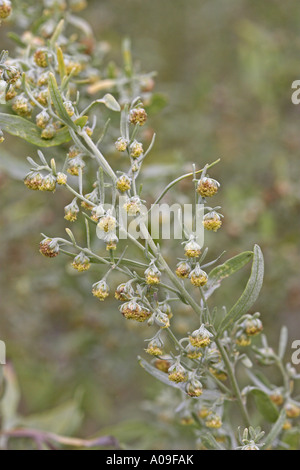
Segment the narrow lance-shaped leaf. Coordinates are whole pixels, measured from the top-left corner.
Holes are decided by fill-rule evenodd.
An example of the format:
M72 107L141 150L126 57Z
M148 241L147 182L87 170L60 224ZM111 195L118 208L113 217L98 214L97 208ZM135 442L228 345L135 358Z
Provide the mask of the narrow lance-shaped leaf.
M26 141L39 147L49 147L58 146L66 142L69 142L71 139L68 129L65 127L57 131L54 137L50 140L42 139L41 135L41 131L34 123L19 116L11 115L3 113L0 113L0 126L2 130L7 132L12 135L19 137Z
M284 409L282 409L277 420L271 429L269 433L264 442L264 444L263 449L267 449L275 440L281 432L283 427L283 425L286 419L286 413Z
M216 267L209 273L209 277L208 282L204 289L205 297L209 298L212 293L221 285L222 280L223 280L241 269L252 259L253 255L253 251L248 251L240 254L231 258L221 265Z
M254 254L251 274L246 287L243 293L239 299L222 321L218 329L218 336L231 325L248 312L253 305L257 299L261 289L263 281L264 271L264 261L262 253L260 247L257 245L255 245L254 250Z
M62 97L58 87L57 84L55 76L51 73L49 75L49 89L51 97L52 100L56 111L59 116L64 123L73 129L76 130L76 126L68 114L64 106Z

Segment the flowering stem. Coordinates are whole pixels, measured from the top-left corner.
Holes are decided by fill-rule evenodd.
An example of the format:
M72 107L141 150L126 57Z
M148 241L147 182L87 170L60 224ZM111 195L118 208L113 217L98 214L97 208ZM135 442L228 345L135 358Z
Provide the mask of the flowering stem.
M235 398L236 398L239 405L240 410L246 426L248 427L251 425L249 416L243 401L237 380L236 380L233 368L227 353L224 347L219 339L215 337L215 342L219 350L226 368L228 375L230 379L234 394Z

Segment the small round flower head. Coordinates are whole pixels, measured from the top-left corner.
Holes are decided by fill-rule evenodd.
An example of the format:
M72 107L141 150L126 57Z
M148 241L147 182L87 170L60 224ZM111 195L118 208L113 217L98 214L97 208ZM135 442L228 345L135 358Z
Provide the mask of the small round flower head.
M42 175L39 172L33 171L26 175L26 176L24 180L24 183L26 187L32 190L40 190L43 179Z
M122 152L126 151L127 147L129 143L130 142L126 139L122 137L119 137L115 143L115 148L116 146L117 151Z
M85 163L81 157L77 156L68 161L68 165L67 172L70 174L74 176L78 176L79 174L79 170L81 169L82 171L85 167Z
M100 204L92 208L91 213L91 218L96 222L98 222L99 221L101 217L105 215L105 211L102 205Z
M90 260L82 251L81 253L77 255L74 259L72 263L72 267L78 271L80 272L87 271L90 267Z
M80 153L80 149L74 145L72 145L69 149L69 151L67 155L70 159L77 157Z
M92 192L84 195L85 199L91 202L83 201L81 202L81 206L87 209L87 210L91 210L98 204L99 198L98 190L96 187Z
M158 336L154 338L148 343L147 349L146 347L145 352L153 356L161 356L163 353L163 349L162 351L163 345L163 343L159 336Z
M245 334L241 332L242 333L238 334L235 340L235 341L238 346L245 347L249 346L251 343L251 338Z
M284 407L286 414L288 418L298 418L300 415L300 407L296 404L291 402L287 402Z
M180 363L181 362L177 361L168 369L168 376L169 380L176 383L185 382L187 381L188 375L187 371L185 369Z
M44 240L40 242L39 250L41 254L45 256L46 257L52 258L58 256L59 252L59 245L57 241L49 238L45 238Z
M17 92L14 86L10 86L7 92L6 91L5 100L8 101L9 101L13 99L17 96Z
M193 359L197 359L201 357L202 356L202 352L201 348L196 348L189 343L188 344L185 349L186 354L188 358Z
M204 419L208 417L212 412L207 408L203 406L204 407L202 407L198 410L197 415L200 417L198 418Z
M291 421L287 420L286 420L283 425L282 428L282 430L287 431L285 430L290 430L292 428L292 424Z
M10 0L0 0L0 19L5 19L9 17L12 11L12 8Z
M145 274L144 272L146 283L149 285L156 285L160 283L161 273L155 265L151 265L150 267L146 269Z
M57 132L57 130L54 124L50 123L42 130L41 137L46 140L50 140L53 139Z
M105 280L102 280L92 285L92 294L96 297L101 301L104 301L109 295L110 290L108 285Z
M173 315L170 305L166 302L164 302L160 307L161 312L162 312L167 315L170 320L173 316Z
M206 427L214 429L218 429L222 426L222 422L221 417L215 414L210 414L205 421L205 423Z
M21 74L20 70L16 67L11 65L8 66L5 72L6 79L7 79L9 84L15 84L17 88L20 88L21 84L20 80Z
M191 284L197 287L201 287L206 285L208 280L208 277L206 272L201 269L199 264L197 263L195 268L191 271L190 276Z
M243 325L245 333L249 336L254 336L258 334L262 331L263 327L261 320L258 318L251 318L247 320L246 319Z
M69 221L72 222L76 221L79 212L79 208L77 203L77 199L75 198L69 205L65 206L64 210L65 214L64 218Z
M46 107L48 103L48 101L49 93L47 88L45 88L43 89L35 95L35 96L37 100L41 105Z
M201 248L199 244L194 240L192 238L185 246L185 255L190 258L196 258L200 256L201 252Z
M83 129L90 138L93 134L93 129L88 126L85 126Z
M135 216L139 214L141 209L141 202L139 197L133 196L135 197L128 198L124 205L124 209L125 209L129 216Z
M116 186L117 189L122 192L125 192L131 189L131 180L128 176L124 174L125 175L120 176L117 181Z
M131 110L129 114L129 120L131 124L142 126L144 125L147 119L147 114L144 108L135 108Z
M71 101L66 101L62 104L64 104L64 107L67 113L70 117L74 116L75 112L74 106L73 105Z
M141 305L134 300L132 300L120 306L120 310L123 316L127 319L134 320L138 322L143 322L147 320L151 315L151 312L147 308L142 305Z
M130 154L132 158L136 158L140 157L143 153L143 147L142 143L138 142L139 141L134 140L130 146Z
M35 51L34 56L34 61L38 67L45 68L47 67L48 63L48 57L47 50L45 49L39 49Z
M193 417L190 411L186 410L182 413L181 412L180 420L180 424L184 426L190 426L195 424L194 418Z
M250 441L250 442L241 447L241 449L239 449L244 451L246 450L255 451L260 450L258 446L256 445L254 441Z
M45 72L43 73L38 75L37 84L39 87L43 87L47 85L48 85L49 77L49 72Z
M226 381L228 377L226 372L221 367L217 367L217 364L216 366L210 367L209 370L212 375L216 378L221 381Z
M154 365L157 369L165 373L167 373L169 369L171 366L171 361L170 363L171 357L167 355L164 356L155 360Z
M108 210L107 214L100 218L100 220L97 226L97 229L104 234L106 234L110 232L114 232L116 228L117 222L115 217L111 215L111 214Z
M42 180L42 184L41 182L40 189L41 191L45 191L54 192L56 189L56 178L54 175L50 174L47 174Z
M219 182L211 178L205 177L200 179L197 186L197 190L198 194L205 198L206 197L211 197L217 193L220 186Z
M119 240L116 234L112 232L111 232L107 234L104 240L106 244L106 250L109 251L113 250L113 251L117 249L117 244L119 241Z
M51 118L50 117L50 116L46 110L41 111L36 117L36 124L39 128L43 129L47 128L46 127L49 123Z
M194 378L193 378L189 380L186 386L186 392L189 396L194 397L198 397L202 395L203 391L203 387L201 383L198 379Z
M159 309L157 309L155 313L154 320L157 325L161 328L169 328L170 326L170 321L169 316L165 313L164 313Z
M12 108L15 113L22 117L31 117L32 111L33 110L32 106L26 96L22 94L14 98Z
M61 172L57 173L57 184L60 185L66 185L67 181L67 175Z
M115 298L118 300L123 301L127 301L131 300L134 296L134 290L131 284L132 283L121 283L116 289L115 294Z
M206 230L215 232L221 227L222 223L220 216L217 212L213 211L205 215L203 219L203 225Z
M185 261L182 261L177 264L176 271L175 271L177 276L182 279L188 278L191 272L191 267L189 263Z
M270 395L269 395L272 402L278 406L280 406L282 405L284 400L283 397L282 393L280 389L274 389Z
M211 340L210 338L213 336L205 327L204 325L201 325L200 328L192 332L193 333L189 336L189 340L191 344L191 345L197 348L201 348L206 347L210 344Z

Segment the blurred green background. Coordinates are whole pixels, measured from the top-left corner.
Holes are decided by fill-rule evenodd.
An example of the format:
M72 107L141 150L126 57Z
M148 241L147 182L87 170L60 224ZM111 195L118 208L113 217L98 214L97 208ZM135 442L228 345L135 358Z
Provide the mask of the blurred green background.
M210 172L223 185L218 200L225 216L223 230L207 238L213 256L225 249L230 256L260 243L266 259L266 274L264 286L257 308L262 314L266 332L276 341L282 323L287 324L291 332L290 341L300 338L299 317L300 307L299 270L300 191L299 180L300 135L300 108L291 103L291 83L300 77L300 45L299 24L300 6L291 0L270 2L199 0L106 0L90 0L88 9L83 14L92 24L97 38L111 44L110 60L121 61L121 41L126 36L132 40L134 58L144 71L157 70L156 89L167 97L168 103L162 112L150 116L148 125L157 132L157 142L145 170L150 179L146 190L153 199L166 182L190 169L193 161L199 167L220 157L222 162ZM0 338L6 341L8 357L16 370L22 393L20 411L25 415L41 413L76 397L83 415L79 413L74 423L67 419L60 432L88 436L97 432L114 434L129 445L139 448L192 448L194 444L188 431L168 426L169 417L161 411L170 396L161 394L164 387L157 383L138 366L136 358L143 351L147 328L129 325L121 319L115 300L101 304L89 295L91 282L95 282L96 271L86 276L78 276L67 267L66 260L60 257L51 262L38 254L40 231L52 235L64 234L63 207L71 200L62 190L52 195L28 192L20 180L26 171L25 156L34 155L31 147L8 137L0 150L0 243ZM244 275L228 281L216 296L218 304L233 305L248 275L245 270ZM15 47L5 36L11 28L8 24L1 27L1 49ZM175 321L179 332L187 328L188 314ZM187 197L192 191L191 183L184 182L179 189ZM156 399L159 418L148 403L152 399ZM173 191L169 200L177 201L179 191Z

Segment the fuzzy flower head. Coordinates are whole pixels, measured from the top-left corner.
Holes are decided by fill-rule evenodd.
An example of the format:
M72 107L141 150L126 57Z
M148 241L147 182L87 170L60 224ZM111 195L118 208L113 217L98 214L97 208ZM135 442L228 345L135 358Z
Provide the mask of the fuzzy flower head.
M130 146L130 154L132 158L136 158L140 157L143 153L143 147L142 143L138 142L139 141L134 140Z
M199 180L197 187L197 191L199 195L205 198L214 196L217 193L220 186L220 183L212 178L204 177Z
M139 197L135 196L135 197L128 198L124 205L124 209L125 209L129 216L135 216L139 214L141 210L141 201Z
M92 294L101 301L104 301L109 295L110 289L106 281L104 279L92 285Z
M185 382L187 381L188 375L188 374L184 367L180 364L179 360L177 360L168 370L168 376L169 380L176 383Z
M192 333L189 337L189 342L190 340L191 345L197 348L202 348L206 347L210 344L211 340L210 338L213 336L205 327L202 323L199 329L196 330L192 332Z
M254 336L258 334L263 330L263 326L261 320L257 317L259 317L259 313L255 313L253 317L251 317L244 321L244 322L242 326L247 336Z
M191 238L185 245L185 256L187 256L189 258L197 258L200 256L201 252L201 248L199 244L195 241L193 237L191 237Z
M50 116L46 110L42 110L36 117L36 123L39 128L43 129L47 128L46 127L49 123L51 119Z
M99 238L104 238L108 233L115 232L116 227L117 223L116 219L111 213L111 211L107 211L107 213L102 217L100 219L97 226L97 234Z
M72 175L75 176L79 176L79 172L81 168L82 171L85 167L85 163L83 159L79 156L75 157L74 157L68 161L68 165L67 172Z
M40 242L40 246L39 249L40 253L46 257L52 258L58 256L59 252L59 245L57 241L55 239L45 238L44 240Z
M40 189L41 191L45 191L54 192L56 189L56 177L52 174L47 174L42 180L42 184L41 182Z
M177 277L178 277L182 279L188 278L191 272L191 267L189 263L185 261L182 261L177 264L176 271L175 270Z
M128 147L129 141L126 139L122 137L119 137L115 143L115 148L116 146L117 151L122 152L126 151L127 147Z
M114 232L110 232L105 236L104 240L106 244L106 250L108 251L117 249L117 244L119 241L118 237L117 236Z
M189 396L197 398L198 397L202 395L203 391L203 387L201 383L197 378L193 377L188 381L188 382L186 386L186 392Z
M156 285L160 283L161 273L157 267L153 264L147 268L144 274L145 276L146 283L149 285Z
M131 189L131 179L125 174L124 174L118 178L116 185L117 189L122 192L125 192Z
M32 190L40 190L43 179L42 175L38 172L37 171L33 171L26 175L26 176L24 180L24 183L26 187Z
M205 421L206 428L207 427L213 429L219 429L222 425L222 421L221 417L215 414L210 414Z
M156 337L149 341L147 348L145 350L146 353L153 356L161 356L163 353L163 343L159 335L156 336Z
M131 110L129 114L129 120L131 124L142 126L144 125L147 119L147 114L144 108L135 108Z
M116 289L115 293L115 297L117 300L124 301L128 301L132 299L134 297L135 293L131 283L121 283Z
M120 307L120 310L123 316L127 319L134 320L138 322L143 322L147 320L151 315L151 313L149 309L140 304L136 301L134 299L124 304Z
M0 0L0 19L5 19L9 17L12 11L12 8L10 0Z
M165 328L169 328L170 326L170 320L168 315L160 310L161 309L157 309L155 312L154 316L154 320L157 325L161 328L163 329Z
M90 267L90 260L82 251L81 253L77 255L74 259L72 263L72 267L78 271L80 272L87 271Z
M206 272L201 269L199 264L197 263L195 268L192 270L190 274L190 279L193 286L200 287L205 286L208 280L208 276Z
M75 198L69 205L65 206L64 210L65 214L64 218L69 221L72 222L76 221L79 212L79 208L77 202L77 198Z
M215 232L221 227L222 223L220 215L217 212L213 211L206 214L203 219L203 225L206 230Z

